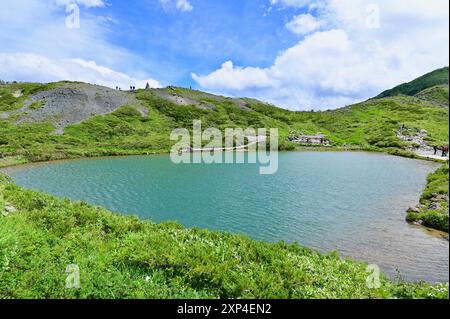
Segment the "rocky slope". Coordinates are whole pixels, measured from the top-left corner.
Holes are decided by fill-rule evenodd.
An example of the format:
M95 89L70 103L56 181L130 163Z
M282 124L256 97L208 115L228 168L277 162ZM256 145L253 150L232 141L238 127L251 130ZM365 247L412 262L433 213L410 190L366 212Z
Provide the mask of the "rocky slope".
M94 116L106 114L113 112L123 105L133 105L138 108L138 103L130 94L100 86L81 83L64 84L49 90L38 92L29 96L25 101L23 107L17 111L20 116L16 124L50 121L55 127L57 133L62 134L64 128L72 124L81 122ZM142 116L146 115L145 109L141 107Z

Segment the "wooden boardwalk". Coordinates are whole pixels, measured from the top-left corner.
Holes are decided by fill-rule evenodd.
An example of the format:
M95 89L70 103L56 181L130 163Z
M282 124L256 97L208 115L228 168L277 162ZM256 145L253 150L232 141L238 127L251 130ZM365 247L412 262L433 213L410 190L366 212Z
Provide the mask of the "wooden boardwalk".
M245 145L230 147L222 147L202 148L194 148L186 150L189 152L212 152L242 150L244 150L251 146L267 141L267 137L265 136L256 136L258 137L252 136L246 136L246 137L249 141L249 143Z

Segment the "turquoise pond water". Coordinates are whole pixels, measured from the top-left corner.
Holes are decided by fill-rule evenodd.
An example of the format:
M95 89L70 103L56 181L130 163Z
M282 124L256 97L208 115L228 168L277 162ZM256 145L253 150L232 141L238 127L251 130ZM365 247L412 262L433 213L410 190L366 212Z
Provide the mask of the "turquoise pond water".
M222 230L245 234L259 240L297 242L305 246L325 252L336 250L343 255L379 265L381 270L393 277L397 275L397 270L407 280L449 281L449 241L425 229L405 223L406 208L416 205L424 187L427 175L439 166L434 163L372 153L310 152L279 153L279 171L273 175L260 175L258 164L173 164L168 156L125 157L67 161L29 165L7 170L17 184L29 188L106 207L113 211L136 215L157 221L175 220L188 227L196 226L213 230Z

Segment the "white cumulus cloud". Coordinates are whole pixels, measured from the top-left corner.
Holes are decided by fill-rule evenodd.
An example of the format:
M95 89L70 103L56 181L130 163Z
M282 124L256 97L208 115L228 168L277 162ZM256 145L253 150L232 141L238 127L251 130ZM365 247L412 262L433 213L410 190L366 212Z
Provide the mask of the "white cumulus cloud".
M51 59L47 57L31 53L0 53L0 77L4 80L14 81L41 82L45 83L66 80L77 81L101 85L113 88L117 86L121 87L125 89L132 85L138 88L144 88L148 82L151 87L157 88L162 86L160 83L153 79L136 79L124 73L115 71L109 68L99 65L93 61L88 61L81 59Z
M272 5L292 6L310 8L315 4L315 10L309 14L321 23L320 27L311 23L309 29L302 23L298 33L308 33L295 45L281 52L269 67L263 68L243 66L234 66L230 60L217 70L205 75L193 74L193 78L202 88L223 94L255 97L290 109L325 109L339 107L372 97L384 90L417 77L434 69L449 65L449 2L445 0L412 0L407 2L399 0L348 0L344 1L330 0L311 1L305 0L271 0Z
M246 67L247 68L234 67L232 61L228 61L223 63L221 68L206 76L200 76L192 72L193 79L199 83L203 87L218 89L225 88L235 90L243 90L247 88L257 88L270 87L276 84L270 77L268 70L258 68Z
M110 43L108 39L108 22L102 17L87 15L83 17L80 29L70 29L66 28L64 11L58 6L68 3L75 3L89 7L100 7L107 4L105 0L3 0L4 10L0 10L0 43L6 44L0 47L0 79L11 81L23 81L48 82L64 80L82 81L112 87L118 86L127 87L131 85L142 88L148 81L151 86L158 87L160 83L141 70L143 60L128 50Z
M324 25L324 21L319 19L308 13L306 14L301 14L294 17L291 21L286 24L286 27L294 33L302 35L310 33L319 29Z

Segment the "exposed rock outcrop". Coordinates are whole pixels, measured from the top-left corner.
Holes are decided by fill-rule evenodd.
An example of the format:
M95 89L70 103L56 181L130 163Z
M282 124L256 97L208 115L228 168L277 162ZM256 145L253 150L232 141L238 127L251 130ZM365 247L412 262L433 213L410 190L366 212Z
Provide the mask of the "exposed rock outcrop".
M128 104L137 106L139 104L134 97L126 92L115 90L100 86L81 83L65 84L53 89L39 92L30 96L25 102L24 105L18 112L23 114L17 122L17 124L46 121L50 121L56 128L56 133L62 134L65 127L75 123L79 123L96 115L101 115L110 113L122 106ZM139 110L143 116L146 115L143 108Z

